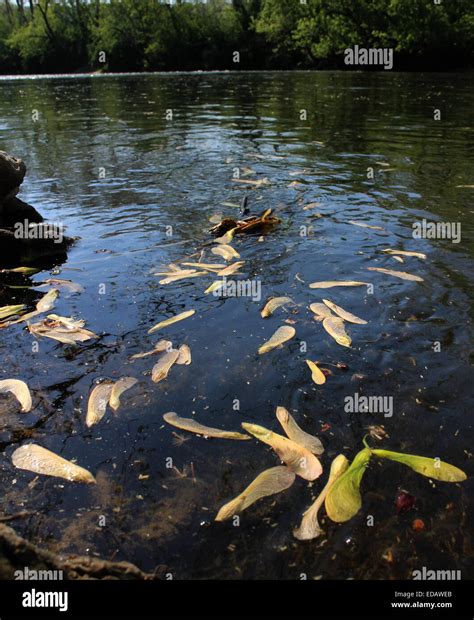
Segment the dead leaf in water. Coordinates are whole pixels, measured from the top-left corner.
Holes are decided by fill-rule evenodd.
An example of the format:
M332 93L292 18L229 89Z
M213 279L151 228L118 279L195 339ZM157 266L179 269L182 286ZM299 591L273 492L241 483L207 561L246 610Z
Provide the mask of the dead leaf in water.
M386 230L382 227L371 225L366 224L366 223L349 220L348 223L357 226L370 229L383 231Z
M70 280L66 280L54 278L50 278L52 279L47 279L41 284L35 287L40 288L46 286L51 286L63 288L72 293L80 293L84 292L84 288L80 285Z
M20 305L12 305L0 307L0 320L2 320L8 317L14 316L20 314L20 312L26 309L26 305L22 304L18 304Z
M15 467L35 473L45 475L57 477L71 481L92 484L96 482L94 476L87 470L79 466L36 444L27 444L15 450L12 455L12 462Z
M266 177L261 179L255 180L246 179L234 178L231 180L234 182L251 185L255 187L259 187L270 184L269 180Z
M179 354L177 359L175 363L179 365L190 365L192 361L191 351L190 347L186 344L184 344L179 347L178 352Z
M203 276L208 274L204 271L192 270L190 273L182 274L171 275L159 281L160 284L164 285L176 282L185 279Z
M23 275L32 275L37 273L40 272L40 269L31 267L27 267L21 266L23 267L19 267L11 269L4 269L0 270L1 273L19 273Z
M324 448L320 440L316 437L307 433L301 429L288 411L283 407L277 407L276 412L276 416L287 436L290 439L307 449L312 453L318 456L324 452Z
M333 313L330 310L325 304L321 303L312 303L309 307L310 309L315 315L314 319L321 321L325 318L334 317Z
M92 426L98 423L104 416L106 412L106 409L110 399L114 385L112 381L107 380L95 386L89 397L86 418L86 426L90 428Z
M368 322L350 313L329 300L323 298L323 303L335 313L344 320L356 324L366 324Z
M51 289L37 302L35 311L30 312L23 315L18 319L9 323L11 325L26 321L40 314L51 310L54 306L54 304L59 294L59 289Z
M223 235L222 236L215 239L214 240L217 244L226 245L230 244L231 240L232 241L237 230L237 227L236 227L229 230Z
M172 342L167 340L161 340L155 344L155 348L153 350L145 352L132 355L129 359L139 359L144 358L157 353L162 352L166 350L170 350L172 347Z
M45 294L43 298L42 297L36 305L36 308L39 313L47 312L53 309L56 300L59 295L59 289L52 289Z
M221 288L226 284L224 280L217 280L212 283L204 292L206 294L213 293Z
M138 383L137 379L133 377L124 377L116 381L112 389L110 397L109 402L110 407L115 411L119 410L120 404L120 397L124 392L132 387Z
M289 326L280 326L276 331L269 340L259 347L258 352L260 355L268 352L291 339L296 335L296 331L293 327Z
M322 281L318 282L310 283L309 288L314 289L324 289L336 287L340 287L363 286L368 286L370 283L359 281Z
M211 263L202 263L186 262L181 263L186 266L190 266L195 268L199 268L206 271L213 271L217 272L227 267L226 266L225 264Z
M148 334L153 333L163 328L185 319L195 314L195 310L188 310L168 319L162 321L158 323L149 330L148 329Z
M426 254L418 252L412 251L396 250L392 249L387 249L381 250L385 253L392 255L401 255L411 257L416 257L425 260L426 258Z
M304 479L312 481L319 477L322 473L322 466L318 459L308 449L289 439L258 425L246 423L242 423L242 427L248 432L261 441L272 447L282 461L295 473Z
M78 342L84 342L93 338L97 338L96 334L84 328L85 321L81 320L75 320L71 318L59 316L55 314L50 314L47 318L40 322L32 324L28 324L28 328L31 333L38 337L45 337L56 340L65 344L75 344Z
M242 266L244 263L244 261L240 261L233 263L226 267L216 272L216 275L221 276L226 276L231 275L238 271Z
M240 255L232 246L223 244L225 245L220 245L212 248L211 251L214 254L223 258L227 261L231 260L234 258L240 258Z
M203 425L193 419L183 418L172 412L170 412L163 415L163 419L169 424L177 428L208 437L236 440L250 440L249 436L242 433L223 430Z
M312 375L312 379L315 384L320 385L324 384L326 381L326 377L319 367L318 368L317 364L310 360L306 360L306 362L311 371Z
M276 297L269 300L264 307L261 312L262 318L267 318L271 316L276 309L280 307L293 302L291 298L282 296L284 297Z
M323 504L330 489L338 478L348 469L349 463L346 457L341 454L336 457L332 462L328 481L322 491L308 510L305 511L300 527L294 530L293 535L299 540L309 540L319 537L323 532L318 521L318 512Z
M323 327L330 336L341 346L350 347L352 342L349 336L345 331L344 322L342 318L338 317L323 318Z
M288 467L282 466L278 466L266 470L259 474L251 484L239 495L231 501L221 507L214 521L223 521L232 517L242 512L261 498L276 494L288 488L294 483L295 475Z
M23 381L15 379L0 380L0 393L5 393L9 392L13 394L21 406L21 412L26 413L30 411L32 407L32 400L30 391L27 384Z
M424 279L419 276L415 275L404 272L387 269L383 268L373 267L366 268L371 271L375 271L396 277L405 280L422 282Z
M162 356L158 362L152 369L152 382L157 383L167 378L169 372L171 368L176 362L179 356L178 350L173 349Z

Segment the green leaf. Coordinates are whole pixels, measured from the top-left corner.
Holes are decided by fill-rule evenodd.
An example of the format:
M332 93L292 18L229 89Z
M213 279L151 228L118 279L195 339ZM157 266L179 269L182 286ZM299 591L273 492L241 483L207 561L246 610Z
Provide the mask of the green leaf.
M361 507L361 497L359 489L362 477L368 465L371 455L371 450L366 447L355 456L353 461L348 469L334 484L330 489L326 498L325 503L326 512L332 521L339 522L344 522L349 520L358 512Z
M379 449L373 449L372 453L381 458L386 458L406 465L418 473L433 479L448 482L459 482L463 481L467 478L466 473L454 466L444 462L439 459L401 453Z

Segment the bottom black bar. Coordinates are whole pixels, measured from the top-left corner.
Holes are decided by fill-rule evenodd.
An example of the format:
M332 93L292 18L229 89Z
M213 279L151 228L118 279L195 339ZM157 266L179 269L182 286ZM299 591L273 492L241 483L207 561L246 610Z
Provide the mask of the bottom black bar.
M245 615L310 618L366 616L412 618L435 618L439 617L474 618L473 582L466 581L257 581L91 581L0 581L0 619L27 618L32 616L89 617L93 616L142 618L149 617L228 617Z

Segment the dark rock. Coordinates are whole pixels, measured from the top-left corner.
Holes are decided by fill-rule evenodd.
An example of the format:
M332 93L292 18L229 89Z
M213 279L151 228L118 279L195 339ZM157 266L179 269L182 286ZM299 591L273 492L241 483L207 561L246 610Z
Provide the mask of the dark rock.
M62 234L53 238L48 232L48 226L41 215L35 208L16 197L26 172L26 167L22 160L0 150L0 267L13 266L16 263L26 264L47 257L67 258L67 249L72 245L73 241Z
M22 160L10 155L3 151L0 151L0 202L12 195L14 195L22 183L26 173L26 166Z
M13 228L18 221L23 223L26 219L30 223L40 223L44 221L44 219L35 208L19 199L17 197L13 197L6 200L0 208L0 222L3 227L8 228Z
M44 258L48 258L55 259L55 263L63 261L67 259L67 250L73 243L72 239L65 237L60 243L56 243L54 240L41 238L41 233L38 229L38 236L39 238L24 239L15 237L13 229L0 229L0 267L15 267L21 265L29 264ZM37 224L39 230L44 225Z

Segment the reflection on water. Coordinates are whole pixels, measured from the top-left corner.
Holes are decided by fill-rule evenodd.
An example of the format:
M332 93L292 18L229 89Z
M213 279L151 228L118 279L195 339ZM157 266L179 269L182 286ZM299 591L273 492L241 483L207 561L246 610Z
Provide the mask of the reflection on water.
M298 542L291 533L323 481L311 485L300 479L283 494L260 502L243 514L239 527L212 521L219 507L243 489L260 471L279 463L271 451L253 441L204 440L164 425L162 415L169 410L219 428L238 430L243 420L277 429L275 406L286 406L305 430L320 436L326 447L324 466L340 451L352 458L370 424L383 424L389 436L383 447L443 458L472 474L472 379L469 338L472 334L472 189L457 186L472 185L472 130L465 124L474 99L466 75L368 74L326 73L191 74L0 81L0 147L24 158L30 169L21 195L52 221L66 224L70 235L82 238L55 272L86 287L82 295L62 293L55 307L58 314L83 318L100 339L74 348L44 339L35 353L31 336L21 324L1 331L2 376L26 379L34 393L34 410L21 416L2 398L2 509L8 513L28 510L33 514L15 525L24 536L51 549L129 560L150 571L160 564L179 578L300 578L410 578L413 568L461 569L463 578L472 578L472 484L435 484L393 463L374 464L364 476L364 509L342 526L324 522L325 536L310 542ZM236 217L238 211L221 203L238 203L247 192L253 214L272 206L283 223L262 240L253 234L233 242L245 262L239 277L260 279L263 298L289 294L297 305L264 321L259 312L262 304L247 297L221 299L202 293L214 278L198 278L161 286L153 270L204 249L209 262L209 218L217 212ZM12 469L10 453L29 438L86 467L97 476L98 486L86 488ZM89 430L84 425L87 396L97 379L136 376L140 384L123 397L123 407ZM307 306L326 297L369 322L348 328L354 341L351 349L339 347L312 318ZM161 336L192 347L193 365L174 367L168 379L156 385L150 381L151 358L129 361L132 354L149 349ZM412 223L423 220L461 222L463 241L412 239ZM344 412L344 397L356 394L394 396L394 415ZM36 301L44 291L6 287L32 285L26 277L8 275L1 278L0 305ZM259 357L256 349L287 319L295 321L296 337L280 349ZM364 280L375 284L372 296L362 288L309 290L309 282L336 279ZM151 337L146 331L158 321L193 307L196 315ZM313 385L305 361L309 357L333 370L324 387ZM423 283L407 282L366 270L373 265L422 275ZM427 253L427 261L407 257L403 266L380 250L390 247ZM394 501L400 488L416 496L415 510L397 516ZM245 178L268 178L269 184L256 188L232 181L235 168L256 171ZM423 533L411 530L414 517L426 522ZM51 276L47 270L30 278L38 283ZM352 219L384 230L353 226ZM321 203L312 210L302 210L310 202ZM367 526L367 515L374 515L374 526Z

